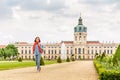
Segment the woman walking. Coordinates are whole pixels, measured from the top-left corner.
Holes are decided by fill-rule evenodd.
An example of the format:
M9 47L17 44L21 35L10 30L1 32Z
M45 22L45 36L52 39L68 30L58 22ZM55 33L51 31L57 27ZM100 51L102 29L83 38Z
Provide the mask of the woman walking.
M39 37L36 37L34 41L33 49L33 53L35 57L36 64L37 68L37 71L41 72L39 71L41 70L40 63L41 55L43 51L43 47L40 43L41 41Z

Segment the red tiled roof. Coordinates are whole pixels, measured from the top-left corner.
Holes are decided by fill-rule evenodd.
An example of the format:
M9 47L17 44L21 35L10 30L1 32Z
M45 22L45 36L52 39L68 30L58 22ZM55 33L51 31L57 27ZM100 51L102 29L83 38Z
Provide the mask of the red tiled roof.
M73 44L73 41L61 41L61 43L68 44Z
M16 44L29 44L26 42L16 42Z
M87 41L87 44L100 44L100 42L98 41Z
M5 48L7 46L5 45L0 45L0 48Z

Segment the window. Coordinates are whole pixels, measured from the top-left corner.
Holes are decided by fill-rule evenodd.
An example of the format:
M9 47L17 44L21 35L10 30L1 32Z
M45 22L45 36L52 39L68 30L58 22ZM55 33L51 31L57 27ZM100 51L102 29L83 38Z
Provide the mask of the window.
M81 54L81 48L78 48L78 54Z
M101 50L99 50L100 55L101 54Z
M56 51L55 49L55 53L56 55Z
M21 54L23 54L23 50L22 49Z
M97 53L97 49L95 52Z
M80 35L79 40L81 40L81 36Z
M31 50L29 50L29 54L31 54Z
M53 56L50 58L53 59Z
M53 51L52 49L52 53L53 55Z
M86 33L87 28L85 27L83 28Z
M91 53L94 54L93 50L92 49Z
M25 50L25 54L27 54L27 50Z
M83 55L85 51L84 52L84 47L83 50Z
M69 50L67 50L67 54L69 54Z
M81 31L81 27L79 27L79 31Z
M83 59L85 59L85 56L83 56Z
M71 53L72 55L72 51L71 49Z
M77 28L75 26L74 31L77 32Z
M104 53L106 53L106 50L104 50Z
M22 58L23 60L23 55Z
M109 54L109 50L107 50L107 54Z
M111 51L111 55L113 53L112 49Z
M29 56L29 59L31 59L31 56Z
M88 53L89 55L89 51L88 49Z
M59 54L61 54L61 50L59 50Z
M75 48L75 54L77 54L77 48Z
M46 53L45 49L44 51L44 55Z
M27 59L27 56L25 56L25 59Z
M50 59L50 56L47 58Z
M50 50L48 50L48 54L50 54Z

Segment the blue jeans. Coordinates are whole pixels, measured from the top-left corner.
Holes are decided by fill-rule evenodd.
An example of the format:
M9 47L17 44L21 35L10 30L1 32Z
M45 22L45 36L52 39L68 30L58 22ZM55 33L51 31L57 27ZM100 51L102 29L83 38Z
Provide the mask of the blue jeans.
M40 68L40 64L41 54L37 54L37 56L35 53L35 60L37 68L38 71Z

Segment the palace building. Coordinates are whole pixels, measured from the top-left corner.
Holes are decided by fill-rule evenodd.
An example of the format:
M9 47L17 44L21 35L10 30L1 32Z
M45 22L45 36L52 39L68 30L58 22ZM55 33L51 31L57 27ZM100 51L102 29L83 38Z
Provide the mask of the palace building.
M57 59L60 55L61 57L61 47L62 43L64 43L66 47L66 52L67 56L71 58L72 55L75 59L77 59L81 58L82 59L86 59L91 60L89 59L94 59L96 53L101 54L104 52L108 55L110 55L114 54L119 44L117 43L111 42L113 43L102 43L98 41L88 41L87 38L87 27L83 25L82 19L81 16L78 20L78 22L77 26L74 27L74 41L62 41L58 43L49 43L43 44L44 48L44 51L42 55L44 59ZM33 59L34 55L32 53L32 45L34 45L29 43L23 42L19 42L14 44L18 49L19 55L19 57L22 57L24 59Z

